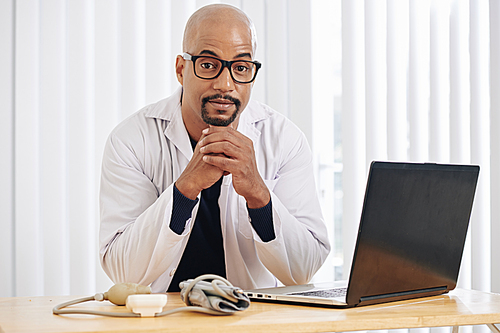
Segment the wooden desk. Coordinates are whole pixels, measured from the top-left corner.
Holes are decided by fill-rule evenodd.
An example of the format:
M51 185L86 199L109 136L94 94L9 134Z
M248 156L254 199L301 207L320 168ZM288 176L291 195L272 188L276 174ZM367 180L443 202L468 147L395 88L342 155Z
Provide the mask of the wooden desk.
M366 330L451 326L488 324L496 333L500 332L492 323L500 323L500 295L475 291L457 289L446 295L343 310L253 302L248 310L231 316L213 316L196 313L180 313L158 318L119 318L82 315L52 315L52 309L55 305L79 297L77 296L0 298L0 333L25 332L166 332L262 332L332 332ZM88 302L78 306L107 311L126 311L125 307L117 307L107 302ZM178 293L169 294L169 301L164 310L182 306Z

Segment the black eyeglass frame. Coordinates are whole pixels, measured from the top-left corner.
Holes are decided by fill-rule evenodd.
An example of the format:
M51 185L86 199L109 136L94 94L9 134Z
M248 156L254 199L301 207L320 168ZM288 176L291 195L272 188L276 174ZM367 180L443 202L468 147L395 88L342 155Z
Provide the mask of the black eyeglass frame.
M188 53L183 53L182 57L186 60L189 60L193 62L193 70L196 76L201 79L210 80L215 79L220 76L223 70L227 67L232 79L236 82L242 84L247 84L253 82L256 78L258 72L262 65L260 62L256 61L242 60L228 61L224 60L211 56L204 56L206 55L198 56L194 56ZM195 61L200 58L209 58L214 59L220 61L222 65L219 71L215 76L211 78L207 78L199 76L196 71L195 67ZM243 81L237 80L233 75L232 64L242 62L254 64L256 68L253 77L250 81Z

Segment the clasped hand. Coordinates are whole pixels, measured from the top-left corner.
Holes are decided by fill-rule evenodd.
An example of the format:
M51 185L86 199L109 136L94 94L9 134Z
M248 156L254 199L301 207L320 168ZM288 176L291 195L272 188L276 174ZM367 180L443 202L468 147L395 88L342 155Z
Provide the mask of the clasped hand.
M266 205L270 199L270 194L258 171L253 144L251 140L230 126L226 127L219 127L211 126L202 131L202 135L194 150L192 159L176 183L177 189L186 197L193 199L204 189L208 188L220 179L223 175L232 174L232 180L235 191L246 199L249 208L260 208Z

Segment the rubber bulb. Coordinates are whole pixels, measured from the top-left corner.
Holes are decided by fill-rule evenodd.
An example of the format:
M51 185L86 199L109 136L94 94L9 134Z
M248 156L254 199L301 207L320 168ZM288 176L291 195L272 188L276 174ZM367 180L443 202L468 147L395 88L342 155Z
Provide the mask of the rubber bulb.
M116 305L126 305L126 300L129 295L140 294L151 294L151 289L149 286L145 286L133 283L120 283L111 287L108 291L104 293L104 297L111 302Z

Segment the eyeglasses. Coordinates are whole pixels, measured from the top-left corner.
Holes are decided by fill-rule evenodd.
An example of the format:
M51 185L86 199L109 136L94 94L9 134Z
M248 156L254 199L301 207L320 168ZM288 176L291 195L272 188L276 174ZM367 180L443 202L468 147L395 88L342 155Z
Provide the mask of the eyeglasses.
M227 61L209 56L194 56L184 52L183 57L185 60L189 60L193 62L193 67L195 75L200 78L209 80L217 78L222 73L223 69L227 67L233 80L238 83L245 84L250 83L255 80L258 71L261 67L261 63L254 61L239 60L233 61Z

